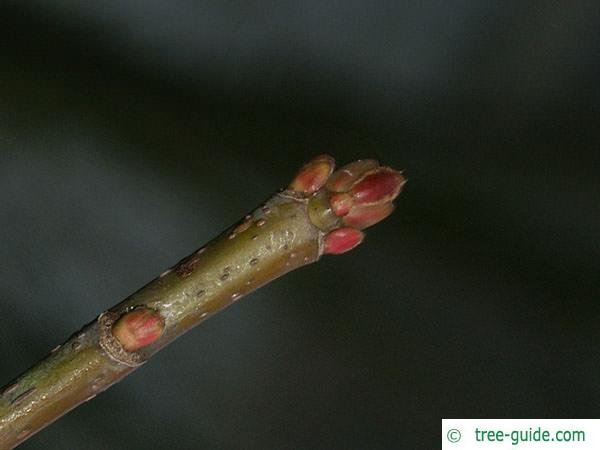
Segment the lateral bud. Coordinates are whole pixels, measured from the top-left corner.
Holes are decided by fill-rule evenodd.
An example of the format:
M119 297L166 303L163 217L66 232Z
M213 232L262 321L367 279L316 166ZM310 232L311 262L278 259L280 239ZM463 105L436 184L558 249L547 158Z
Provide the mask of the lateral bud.
M353 249L361 243L365 235L359 230L349 227L342 227L344 228L339 228L327 234L324 239L324 254L341 254Z
M319 190L326 183L333 171L335 166L335 161L331 156L323 154L317 156L312 159L302 167L292 182L289 186L289 189L307 194L311 194Z
M126 351L134 352L153 343L162 335L165 325L164 320L158 312L144 307L141 307L124 314L116 321L112 327L112 333Z

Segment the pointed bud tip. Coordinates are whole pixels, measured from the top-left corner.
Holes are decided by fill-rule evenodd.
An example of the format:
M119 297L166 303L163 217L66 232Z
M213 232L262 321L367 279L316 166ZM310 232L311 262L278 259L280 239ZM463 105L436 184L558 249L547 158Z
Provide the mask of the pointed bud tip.
M115 337L127 351L131 352L136 351L154 342L162 335L165 326L163 317L157 312L147 308L139 308L125 314L119 318L112 328L112 332Z
M353 249L361 243L364 238L364 233L356 229L348 227L344 227L335 230L327 234L324 239L324 254L341 254Z
M334 169L335 165L335 160L331 156L324 154L315 157L302 167L288 188L296 191L311 194L317 191L324 186Z

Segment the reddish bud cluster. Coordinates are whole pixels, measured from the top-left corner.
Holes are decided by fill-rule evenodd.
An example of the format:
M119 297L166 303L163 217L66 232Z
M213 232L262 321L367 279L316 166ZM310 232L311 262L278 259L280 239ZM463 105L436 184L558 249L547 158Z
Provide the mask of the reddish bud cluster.
M342 168L335 173L327 184L333 192L330 197L331 207L336 215L343 218L344 224L360 229L371 226L387 217L394 209L392 201L397 197L405 181L403 174L386 167L372 167L372 160L367 160L368 164L358 161Z
M332 231L325 236L324 243L324 253L331 254L343 253L355 247L362 242L364 235L360 230L364 229L375 224L389 216L394 209L393 201L399 194L406 180L401 173L390 168L380 166L378 161L371 159L359 160L344 166L333 173L335 162L333 158L327 155L319 155L304 165L290 185L290 189L307 194L312 194L324 187L329 194L329 203L334 215L339 217L344 226Z
M401 173L390 168L380 166L376 160L370 159L356 161L340 168L323 181L324 174L333 167L333 159L322 155L307 164L300 173L298 177L312 180L319 179L319 183L310 184L311 188L318 189L317 185L325 187L329 193L329 200L332 211L339 218L345 226L329 233L325 238L324 253L337 254L350 250L362 242L364 236L361 230L373 225L384 219L391 214L394 209L393 201L399 194L406 180ZM322 161L328 161L328 169L321 167Z

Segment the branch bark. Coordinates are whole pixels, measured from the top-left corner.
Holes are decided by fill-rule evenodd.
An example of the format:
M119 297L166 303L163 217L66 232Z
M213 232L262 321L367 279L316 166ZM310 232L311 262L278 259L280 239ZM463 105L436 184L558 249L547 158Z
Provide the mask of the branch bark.
M361 230L383 219L392 212L394 201L405 181L400 173L380 165L375 160L363 160L344 166L333 174L334 160L325 154L314 158L301 169L288 188L279 192L239 222L120 303L100 315L51 352L46 358L0 390L0 449L13 448L78 405L91 399L142 365L156 352L207 318L263 285L292 270L316 261L324 254L344 253L362 242L363 234Z

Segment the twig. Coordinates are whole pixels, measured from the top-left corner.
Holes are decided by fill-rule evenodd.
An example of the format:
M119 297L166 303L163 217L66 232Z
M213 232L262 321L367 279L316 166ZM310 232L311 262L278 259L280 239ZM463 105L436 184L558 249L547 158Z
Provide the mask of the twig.
M361 160L343 167L334 173L334 159L324 154L314 158L302 168L287 189L280 191L234 226L117 305L101 314L42 360L0 391L0 448L13 448L72 409L113 385L144 363L156 352L207 318L261 286L294 269L316 261L324 254L344 253L362 242L363 234L361 230L387 217L393 210L393 202L405 181L401 173L381 166L374 160Z

